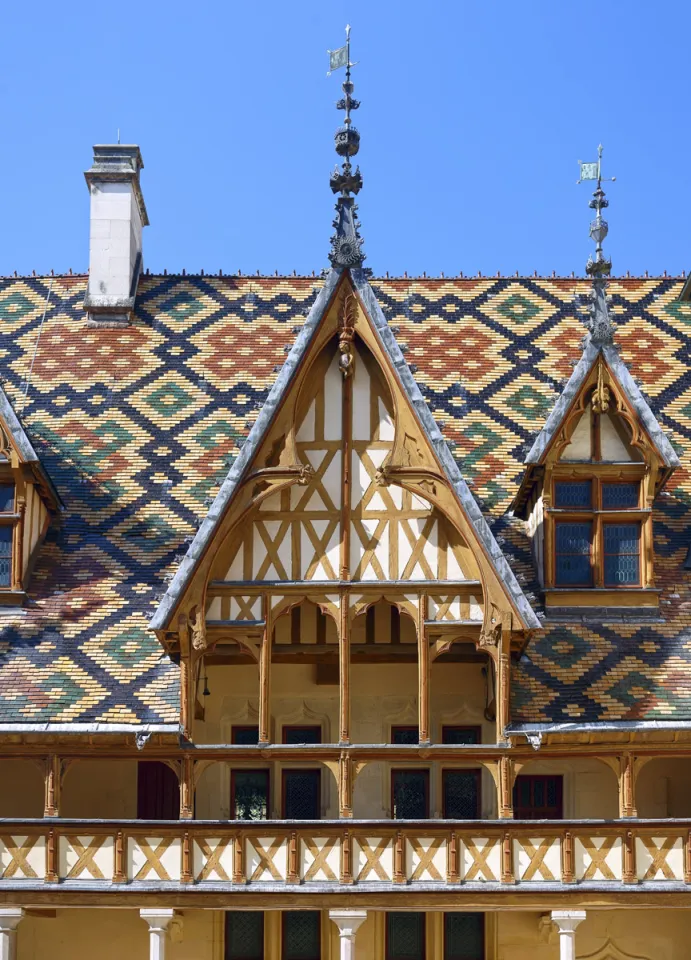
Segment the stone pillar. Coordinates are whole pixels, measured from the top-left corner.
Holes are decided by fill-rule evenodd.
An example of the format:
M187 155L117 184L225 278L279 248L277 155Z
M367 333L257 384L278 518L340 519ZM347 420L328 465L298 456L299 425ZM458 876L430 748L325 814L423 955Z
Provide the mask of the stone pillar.
M24 909L20 907L2 907L0 910L0 960L15 960L16 956L16 929L24 914Z
M340 960L355 960L355 937L358 929L367 917L367 912L363 910L329 910L329 916L339 929Z
M583 910L560 910L551 912L551 919L553 923L557 928L559 934L560 956L560 960L576 960L575 935L576 928L586 917L586 912Z
M147 922L149 929L149 960L165 960L168 937L168 928L174 916L174 909L152 908L150 909L140 909L140 917Z

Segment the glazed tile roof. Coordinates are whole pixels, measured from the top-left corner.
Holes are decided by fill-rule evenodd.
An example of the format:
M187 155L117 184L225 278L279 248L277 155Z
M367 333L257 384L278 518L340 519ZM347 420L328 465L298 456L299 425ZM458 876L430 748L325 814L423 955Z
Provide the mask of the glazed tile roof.
M136 323L125 329L88 329L82 306L86 277L55 278L41 336L36 346L50 278L0 279L0 340L3 386L66 506L42 547L25 609L0 611L0 723L178 723L178 673L147 626L159 599L250 427L323 281L311 278L145 276L139 286ZM523 525L504 516L520 482L526 450L543 424L581 352L583 332L572 297L590 286L584 279L375 279L371 283L431 410L525 589L531 590L534 573ZM662 591L663 623L557 624L536 633L512 677L512 721L520 723L658 719L691 720L691 591L685 570L691 507L691 304L677 304L682 279L613 279L610 288L620 350L682 461L655 509L656 571ZM22 399L34 351L36 355L26 403Z

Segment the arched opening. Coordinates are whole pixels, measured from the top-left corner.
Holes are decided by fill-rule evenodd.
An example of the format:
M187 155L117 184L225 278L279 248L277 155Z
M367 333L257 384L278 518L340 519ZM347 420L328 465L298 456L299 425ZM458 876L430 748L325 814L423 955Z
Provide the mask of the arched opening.
M650 760L643 765L638 774L635 786L635 802L638 816L644 818L675 818L686 819L691 817L691 761L687 758L666 758L662 757Z
M130 819L137 818L137 760L102 759L80 759L69 762L63 778L60 807L61 816L68 818Z

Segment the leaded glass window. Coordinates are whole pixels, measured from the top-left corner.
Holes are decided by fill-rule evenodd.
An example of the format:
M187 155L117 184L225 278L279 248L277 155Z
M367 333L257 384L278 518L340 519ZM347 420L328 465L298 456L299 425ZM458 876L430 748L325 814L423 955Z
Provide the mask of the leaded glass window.
M485 919L483 913L467 913L455 912L444 914L444 960L484 960L484 923Z
M425 819L429 817L429 770L392 770L392 806L394 819Z
M613 586L636 585L640 583L640 525L636 523L630 524L604 524L604 574L605 584Z
M320 797L320 770L283 770L283 815L285 819L308 820L320 819L321 810Z
M449 745L464 745L477 744L481 742L481 728L476 726L467 726L445 725L442 728L442 743Z
M443 818L448 819L480 819L480 770L474 770L444 770L442 774L443 788Z
M393 726L391 730L391 740L392 744L401 745L419 745L419 730L418 726L408 725L410 726Z
M589 509L592 504L592 483L589 479L585 481L558 481L554 483L555 491L554 504L556 508L571 509Z
M592 582L591 557L592 522L557 522L556 527L556 542L555 563L556 583L560 586L590 586Z
M321 960L321 944L320 915L319 911L289 911L283 913L282 960Z
M0 587L9 587L11 584L11 571L13 526L0 526Z
M322 743L321 728L318 724L308 726L289 726L283 728L283 742L286 744L318 744Z
M513 797L514 813L514 818L526 820L541 819L563 819L563 777L559 775L518 775L515 780Z
M405 912L389 912L386 916L386 960L425 960L425 913L407 911Z
M262 820L267 819L269 806L269 770L233 770L231 774L231 815L234 819L247 820Z
M259 731L258 726L233 726L232 731L232 743L236 745L243 745L248 746L257 745L259 740Z
M603 509L626 509L637 508L639 505L639 493L640 485L636 482L619 482L617 483L603 483L602 488L602 505Z
M225 916L225 960L264 960L264 913L260 911L226 911Z
M15 489L14 484L0 484L0 512L5 513L10 513L14 512L14 499Z

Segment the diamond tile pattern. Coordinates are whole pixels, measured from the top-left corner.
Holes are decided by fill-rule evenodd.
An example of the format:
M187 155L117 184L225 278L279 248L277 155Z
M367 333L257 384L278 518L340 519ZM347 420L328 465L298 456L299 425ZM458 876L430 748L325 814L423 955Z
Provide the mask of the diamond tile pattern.
M322 281L309 278L230 278L146 276L139 287L136 323L127 329L88 329L83 306L86 277L55 278L26 401L23 397L50 281L45 278L0 279L0 350L3 385L67 507L41 549L25 609L0 611L0 722L178 722L178 673L146 626L157 601L258 412ZM580 353L582 330L573 297L588 290L587 280L548 279L372 280L372 284L429 404L524 589L534 591L534 571L523 525L505 515L521 476L525 448L540 429ZM676 303L682 280L614 279L610 286L621 351L683 462L655 509L656 562L663 623L560 624L538 633L512 675L513 722L657 719L691 719L691 591L684 567L691 515L691 305Z

